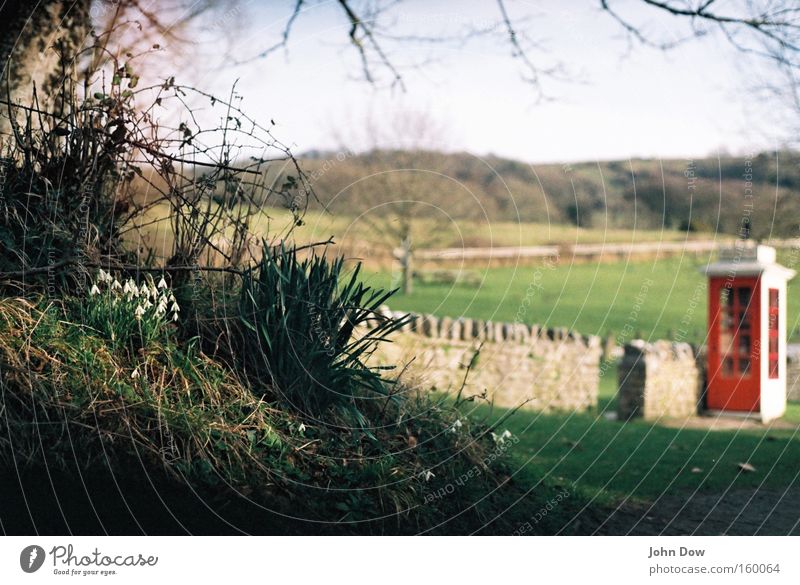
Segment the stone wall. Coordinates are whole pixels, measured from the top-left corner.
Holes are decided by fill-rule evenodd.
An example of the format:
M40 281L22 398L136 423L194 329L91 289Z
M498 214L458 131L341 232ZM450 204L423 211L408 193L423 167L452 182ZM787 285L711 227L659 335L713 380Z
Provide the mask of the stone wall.
M703 369L699 366L695 351L690 344L665 341L649 343L639 340L626 344L619 368L618 414L621 421L641 417L648 419L657 419L663 417L683 417L692 416L698 413L703 387Z
M463 396L486 394L498 407L513 407L525 403L525 408L544 411L578 411L594 408L597 404L601 342L597 336L582 336L565 329L546 329L514 323L499 323L481 320L441 318L430 315L411 315L411 322L392 338L392 343L383 344L375 358L379 361L407 367L406 380L411 379L420 386L450 393L458 392L471 365ZM390 316L399 317L405 314L394 312Z

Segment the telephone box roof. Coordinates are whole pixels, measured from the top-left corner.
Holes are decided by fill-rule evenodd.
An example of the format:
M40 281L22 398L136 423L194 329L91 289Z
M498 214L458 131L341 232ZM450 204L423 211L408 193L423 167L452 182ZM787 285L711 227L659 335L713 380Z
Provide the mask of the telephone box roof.
M776 262L776 251L774 247L763 245L755 245L748 242L740 241L731 247L719 249L719 260L702 268L701 272L710 277L717 277L758 276L765 273L779 275L788 280L794 277L796 272Z

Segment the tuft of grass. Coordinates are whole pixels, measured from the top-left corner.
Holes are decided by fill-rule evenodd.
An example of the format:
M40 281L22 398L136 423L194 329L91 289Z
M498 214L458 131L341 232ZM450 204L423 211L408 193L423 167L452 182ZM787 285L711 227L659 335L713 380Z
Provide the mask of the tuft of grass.
M365 286L359 279L360 265L346 278L344 258L330 261L322 255L300 260L295 249L282 248L273 255L266 251L254 272L245 276L240 295L239 314L243 327L238 355L248 376L277 390L283 402L305 415L318 416L330 407L337 407L353 416L362 425L366 422L359 406L365 401L389 395L380 370L366 365L366 360L381 342L404 324L403 320L395 320L381 316L379 309L394 292Z

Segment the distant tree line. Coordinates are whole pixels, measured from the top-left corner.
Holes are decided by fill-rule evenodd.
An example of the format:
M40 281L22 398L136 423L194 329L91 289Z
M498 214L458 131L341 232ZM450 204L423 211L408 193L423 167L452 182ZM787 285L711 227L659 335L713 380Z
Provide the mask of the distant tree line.
M416 215L434 217L444 210L451 218L481 221L511 221L564 223L587 227L629 227L737 234L745 217L751 221L753 237L797 237L800 214L800 153L787 151L746 156L684 160L640 160L569 164L531 164L491 156L483 158L464 153L375 151L348 157L320 173L313 186L319 200L313 204L335 213L354 215L400 199L425 200L432 205L415 207ZM300 161L310 174L334 154L317 153ZM414 171L392 172L413 165Z

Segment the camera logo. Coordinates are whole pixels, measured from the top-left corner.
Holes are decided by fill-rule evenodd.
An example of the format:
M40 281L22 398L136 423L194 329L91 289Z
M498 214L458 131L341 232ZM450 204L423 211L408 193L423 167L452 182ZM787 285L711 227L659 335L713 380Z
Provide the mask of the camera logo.
M20 555L20 565L22 570L27 573L33 573L40 569L45 560L45 552L43 548L37 545L30 545L23 549Z

